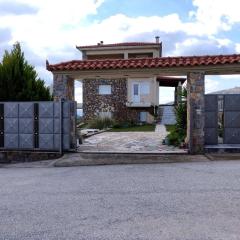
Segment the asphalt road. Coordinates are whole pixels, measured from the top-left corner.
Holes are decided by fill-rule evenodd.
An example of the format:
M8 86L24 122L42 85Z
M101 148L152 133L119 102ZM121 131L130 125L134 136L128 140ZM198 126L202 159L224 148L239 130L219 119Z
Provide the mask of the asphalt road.
M0 240L26 240L30 239L37 240L75 240L79 239L90 240L143 240L147 239L160 240L170 239L179 240L233 240L240 239L240 161L231 161L227 162L189 163L170 164L102 166L62 168L22 168L0 169Z

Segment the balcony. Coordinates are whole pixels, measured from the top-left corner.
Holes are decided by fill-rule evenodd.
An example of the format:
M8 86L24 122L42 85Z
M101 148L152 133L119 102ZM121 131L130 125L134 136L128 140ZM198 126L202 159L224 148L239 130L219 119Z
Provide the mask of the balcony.
M126 102L126 106L129 107L150 107L154 105L152 102Z

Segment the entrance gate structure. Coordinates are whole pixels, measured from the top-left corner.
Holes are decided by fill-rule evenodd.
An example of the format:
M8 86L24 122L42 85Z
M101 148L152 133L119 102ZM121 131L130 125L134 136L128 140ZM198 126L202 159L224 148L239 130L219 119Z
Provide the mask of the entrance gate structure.
M223 138L222 143L225 144L240 144L240 94L230 94L226 95L205 95L205 145L218 145L220 136Z
M223 75L240 74L240 54L232 54L229 55L195 56L171 57L148 58L118 59L76 60L54 64L50 64L46 60L46 68L53 73L53 93L55 101L61 98L68 100L74 100L74 80L81 79L89 81L93 79L115 79L161 76L187 76L187 136L186 141L189 147L189 153L194 154L203 153L205 149L206 135L207 129L215 129L209 125L205 125L205 79L205 75ZM226 137L234 131L230 127L226 129ZM236 138L232 136L228 138L227 142ZM210 108L207 113L212 112ZM88 93L83 91L83 95Z
M76 146L75 122L76 118L76 103L73 101L57 101L53 102L0 102L0 150L17 150L40 151L65 151L74 150Z

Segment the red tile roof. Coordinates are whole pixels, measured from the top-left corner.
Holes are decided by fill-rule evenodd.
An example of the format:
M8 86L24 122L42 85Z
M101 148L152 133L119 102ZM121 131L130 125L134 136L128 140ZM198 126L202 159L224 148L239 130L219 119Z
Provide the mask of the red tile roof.
M132 47L139 46L144 46L153 45L160 46L161 44L162 43L150 42L125 42L121 43L105 44L91 45L81 46L77 46L77 48L90 48L88 49L95 48L112 47L129 47L134 46Z
M231 64L235 64L240 63L240 54L235 54L231 55L224 55L202 56L196 56L174 57L148 58L124 59L115 59L93 60L75 60L52 65L47 64L47 70L52 71L60 71L69 70L73 71L78 70L97 70L120 69L135 69L142 68L140 69L149 68L162 68L160 67L167 68L174 67L205 66L218 65Z

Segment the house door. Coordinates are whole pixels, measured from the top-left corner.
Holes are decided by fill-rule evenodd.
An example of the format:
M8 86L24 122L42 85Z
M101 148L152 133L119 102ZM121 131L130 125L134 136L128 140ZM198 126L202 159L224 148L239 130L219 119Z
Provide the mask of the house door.
M140 101L140 84L138 83L133 83L133 102L135 103L139 103Z

